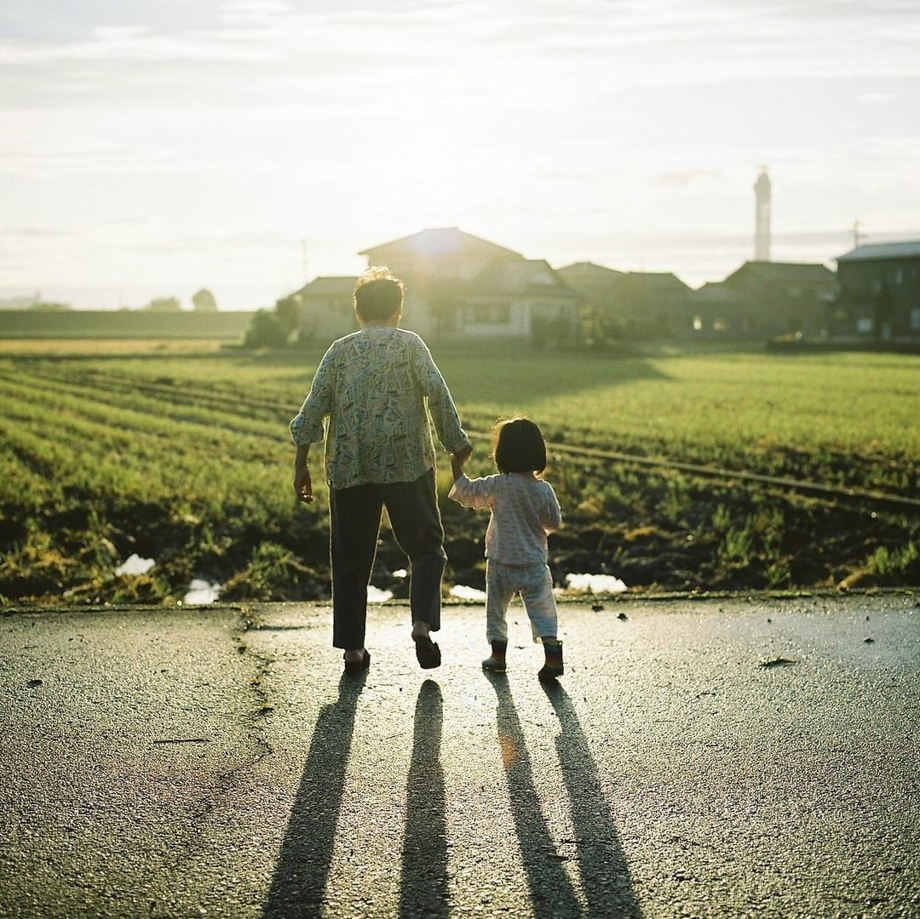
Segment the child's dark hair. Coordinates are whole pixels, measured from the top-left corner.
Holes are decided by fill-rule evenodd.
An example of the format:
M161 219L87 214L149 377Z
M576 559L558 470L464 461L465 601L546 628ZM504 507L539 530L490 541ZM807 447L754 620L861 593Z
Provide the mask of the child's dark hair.
M493 429L493 455L498 471L504 474L533 472L539 475L546 469L546 447L541 431L535 423L522 416L497 422Z
M354 292L354 303L356 312L364 321L386 320L402 311L404 296L404 283L392 275L385 266L370 267L358 279Z

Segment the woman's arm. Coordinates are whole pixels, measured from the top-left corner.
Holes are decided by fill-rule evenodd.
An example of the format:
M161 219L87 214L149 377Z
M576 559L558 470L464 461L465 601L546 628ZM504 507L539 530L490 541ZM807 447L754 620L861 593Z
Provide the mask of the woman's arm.
M472 453L472 447L468 447L463 450L450 455L451 467L453 478L455 482L464 474L464 466Z
M310 391L297 415L290 423L291 438L297 446L306 445L324 440L323 419L331 413L332 405L334 374L333 345L325 354L315 372Z
M423 391L428 400L428 405L438 438L445 450L452 454L471 449L467 436L461 425L459 416L448 388L427 347L419 338L420 349L416 362L416 372L421 383Z
M290 423L291 436L296 448L293 485L298 501L309 504L313 501L312 481L309 469L308 460L311 444L323 440L324 436L323 419L331 413L333 390L333 349L329 348L316 370L310 391L297 415Z
M297 446L294 464L294 490L298 500L308 504L313 502L313 495L312 482L308 464L308 457L310 449L310 444Z

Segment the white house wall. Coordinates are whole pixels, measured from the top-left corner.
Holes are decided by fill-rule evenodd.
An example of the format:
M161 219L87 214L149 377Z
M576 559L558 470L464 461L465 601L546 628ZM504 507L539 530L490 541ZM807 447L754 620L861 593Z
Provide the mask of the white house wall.
M432 323L426 299L417 295L413 295L409 290L406 295L403 312L403 318L400 324L402 327L415 332L423 338L431 333Z

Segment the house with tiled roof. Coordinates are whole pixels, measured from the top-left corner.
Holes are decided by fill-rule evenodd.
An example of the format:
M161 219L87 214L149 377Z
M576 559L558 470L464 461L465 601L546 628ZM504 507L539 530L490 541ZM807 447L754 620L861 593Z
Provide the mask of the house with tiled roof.
M716 336L740 338L757 335L758 332L753 310L747 307L748 300L724 281L707 282L697 289L690 292L688 298L690 327L694 335L703 337Z
M690 326L694 335L742 338L770 338L783 335L816 336L827 329L836 283L834 273L823 264L752 261L745 263L721 282L709 282L691 293L688 299L690 311Z
M855 337L873 340L914 340L920 337L920 240L860 245L836 259L838 287L833 309L832 334L839 337Z
M590 262L577 262L559 269L558 273L566 283L584 295L588 306L616 325L619 336L634 338L648 338L669 337L684 334L688 324L687 313L687 297L691 289L672 273L646 272L622 272Z
M748 261L725 279L726 288L735 294L741 307L741 328L766 337L800 333L806 336L818 334L827 328L830 308L836 287L836 279L833 271L819 263L800 263Z
M353 302L353 293L357 276L319 276L292 295L300 301L299 333L302 338L313 341L332 341L357 329L357 323L354 317Z
M519 253L455 228L429 229L360 251L370 265L385 265L406 283L406 294L402 326L434 340L519 340L550 344L570 340L577 334L579 306L584 298L542 259L527 259ZM302 302L302 328L315 339L328 339L347 334L355 328L351 295L356 278L318 278L297 292Z

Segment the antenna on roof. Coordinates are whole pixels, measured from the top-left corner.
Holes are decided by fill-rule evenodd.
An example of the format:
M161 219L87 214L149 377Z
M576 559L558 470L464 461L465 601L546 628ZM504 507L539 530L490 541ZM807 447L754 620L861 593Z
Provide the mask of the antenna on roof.
M854 248L859 248L864 234L861 233L861 223L858 217L857 218L852 225L853 242Z

